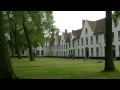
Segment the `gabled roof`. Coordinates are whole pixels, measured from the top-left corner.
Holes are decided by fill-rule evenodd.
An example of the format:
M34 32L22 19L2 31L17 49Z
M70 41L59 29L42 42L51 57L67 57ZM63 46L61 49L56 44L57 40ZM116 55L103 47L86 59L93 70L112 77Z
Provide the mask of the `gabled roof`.
M83 29L79 29L77 30L72 30L73 37L74 36L76 37L72 40L74 40L80 37L82 30ZM70 42L70 33L66 41L66 42Z
M96 23L94 34L98 34L103 33L106 31L105 26L105 21L106 19L104 17L103 19L97 20Z
M96 30L95 29L96 21L92 21L88 20L87 21L92 31Z

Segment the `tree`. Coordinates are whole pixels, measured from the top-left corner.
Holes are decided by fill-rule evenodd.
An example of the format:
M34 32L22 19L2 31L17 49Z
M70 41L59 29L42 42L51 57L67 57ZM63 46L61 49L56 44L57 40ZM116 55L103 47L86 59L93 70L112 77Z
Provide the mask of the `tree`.
M20 22L19 17L19 13L10 11L4 11L4 14L6 18L6 24L5 29L6 27L7 33L11 34L10 35L10 39L11 43L10 44L12 52L12 56L14 52L13 50L15 50L12 48L16 48L17 53L18 55L18 59L21 59L21 57L19 45L19 37L18 37L21 30L20 27L19 20ZM14 43L15 41L15 45Z
M22 16L22 22L23 28L27 42L28 47L29 49L30 61L35 61L33 54L32 48L32 44L28 30L28 28L26 24L27 22L28 17L27 16L28 13L23 11L21 12Z
M7 45L5 35L4 24L3 13L4 12L0 11L0 79L16 79L17 78L13 70L12 64L10 60L9 53L7 47Z
M13 34L11 28L10 29L10 33L9 31L10 35L9 46L11 48L12 52L12 57L14 58L15 57L14 52L14 42L13 37L14 39Z
M33 46L36 46L33 44L37 44L43 42L44 37L45 38L47 32L48 37L50 35L54 36L54 33L60 31L53 25L54 23L53 18L52 11L5 11L8 13L5 15L9 16L7 17L9 24L8 22L8 26L12 26L13 27L12 31L13 29L13 32L16 44L17 49L19 52L18 48L19 49L18 45L19 37L18 37L21 32L23 31L25 35L27 43L28 49L29 49L30 61L34 61L33 50L32 51Z
M53 24L54 23L52 13L52 11L29 11L23 12L22 10L22 23L26 38L28 47L29 48L30 58L31 61L35 61L34 60L32 49L32 47L34 42L37 44L42 42L45 36L44 33L45 31L50 32L55 32L57 30Z
M115 28L116 27L117 27L119 19L120 19L120 11L114 11L112 15L113 20Z
M112 41L112 12L110 11L106 11L106 42L105 55L105 66L104 71L115 71L116 70L114 65L113 56L113 52L112 48L113 50Z

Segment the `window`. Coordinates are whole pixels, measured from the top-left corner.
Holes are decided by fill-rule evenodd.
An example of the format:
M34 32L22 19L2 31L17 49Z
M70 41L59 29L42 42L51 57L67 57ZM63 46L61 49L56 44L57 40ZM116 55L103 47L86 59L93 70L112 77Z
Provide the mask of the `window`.
M78 47L79 45L79 39L77 39L78 43Z
M44 51L42 49L41 51L41 55L43 55Z
M66 50L67 48L67 43L66 45Z
M87 27L86 29L86 35L87 33Z
M82 46L83 44L83 38L81 38Z
M91 48L91 56L93 56L93 48Z
M79 56L79 48L78 50L78 58Z
M112 32L112 40L114 43L114 32Z
M65 43L64 45L64 50L65 48Z
M74 40L73 42L73 48L74 46Z
M67 50L66 52L66 57L67 55Z
M37 50L37 55L39 55L39 50Z
M63 39L62 42L63 44Z
M24 51L22 51L23 56L24 55Z
M91 44L93 44L93 36L91 36Z
M96 44L98 44L98 35L96 35Z
M119 46L119 57L120 55L120 44Z
M82 55L83 57L84 50L82 48Z
M120 41L120 31L118 31L118 41Z
M63 50L63 46L62 44L62 48Z
M100 48L96 47L96 56L99 56L99 49Z
M86 45L88 45L88 37L86 37Z

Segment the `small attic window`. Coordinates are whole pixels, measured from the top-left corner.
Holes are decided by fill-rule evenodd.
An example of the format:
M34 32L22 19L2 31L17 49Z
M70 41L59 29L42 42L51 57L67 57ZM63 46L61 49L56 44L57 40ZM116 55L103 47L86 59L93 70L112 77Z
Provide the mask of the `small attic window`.
M87 27L85 31L86 31L86 35L87 33Z

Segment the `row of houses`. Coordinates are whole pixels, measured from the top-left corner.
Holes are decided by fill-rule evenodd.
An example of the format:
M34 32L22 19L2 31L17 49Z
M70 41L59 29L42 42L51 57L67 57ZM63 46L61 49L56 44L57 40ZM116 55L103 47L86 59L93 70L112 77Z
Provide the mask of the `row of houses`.
M86 20L82 20L82 28L77 30L72 30L72 32L68 32L66 28L64 32L62 32L62 35L60 35L57 33L55 37L51 37L51 38L47 40L43 46L40 45L39 47L35 48L33 48L34 52L34 56L45 56L62 57L67 57L68 55L75 54L73 55L77 58L101 58L101 59L105 57L105 41L106 43L105 36L105 18L95 21ZM120 59L120 22L117 27L114 27L114 23L112 23L112 27L113 45L113 57L116 59ZM21 51L22 56L29 56L27 47L26 50L22 51L24 50ZM26 53L23 53L24 52Z

